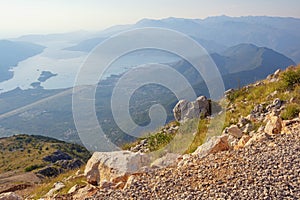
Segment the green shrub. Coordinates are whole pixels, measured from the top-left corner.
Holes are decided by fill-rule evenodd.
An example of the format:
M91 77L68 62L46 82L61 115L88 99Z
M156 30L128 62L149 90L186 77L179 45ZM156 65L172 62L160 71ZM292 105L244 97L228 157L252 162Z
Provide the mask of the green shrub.
M174 135L172 134L165 134L161 132L158 133L154 135L150 135L150 137L148 137L148 142L150 151L154 151L159 149L163 147L169 143L170 143L170 142L174 137Z
M281 114L282 119L287 120L293 119L293 118L297 117L300 111L300 105L296 104L288 104L286 108Z
M37 169L41 168L45 166L44 164L36 164L26 167L24 171L26 172L30 172L36 169Z
M228 98L229 101L232 102L234 101L243 94L243 93L242 89L238 89L240 90L236 90L230 93L227 98Z
M296 84L300 84L300 69L296 69L298 70L289 70L283 73L282 78L287 87L290 88L294 87Z

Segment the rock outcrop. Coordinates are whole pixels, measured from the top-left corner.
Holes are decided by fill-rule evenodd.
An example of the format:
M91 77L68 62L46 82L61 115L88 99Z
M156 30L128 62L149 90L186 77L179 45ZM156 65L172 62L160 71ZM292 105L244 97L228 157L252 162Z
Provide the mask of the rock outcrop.
M150 165L150 159L147 155L140 153L136 152L124 151L116 151L114 152L95 152L88 162L85 169L84 173L87 178L88 183L95 185L101 185L101 182L106 181L113 182L111 183L117 184L121 182L125 184L129 176L139 171L142 167Z
M60 160L70 160L73 158L68 154L59 150L57 150L57 151L53 153L50 155L44 157L43 160L49 162L54 163Z
M189 119L198 118L202 116L205 117L210 115L211 113L211 107L210 102L205 96L201 96L197 98L196 101L190 102L186 100L180 100L173 109L174 117L178 122L183 121Z
M202 145L198 147L196 151L193 153L191 154L196 155L200 158L204 157L210 154L215 153L226 150L229 150L230 148L228 142L228 136L224 135L220 136L216 136L212 138L208 141Z
M62 169L54 166L49 166L45 167L37 171L36 174L43 175L41 176L48 177L55 177L62 173L63 171Z
M264 133L263 140L258 140L250 145L238 150L227 151L223 151L200 158L196 155L188 156L184 165L159 169L155 170L150 173L140 174L129 178L126 187L122 190L106 189L99 190L89 198L94 200L99 199L246 199L300 199L299 182L300 159L299 154L300 123L297 123L291 134L276 134L268 136ZM247 138L242 137L245 142Z

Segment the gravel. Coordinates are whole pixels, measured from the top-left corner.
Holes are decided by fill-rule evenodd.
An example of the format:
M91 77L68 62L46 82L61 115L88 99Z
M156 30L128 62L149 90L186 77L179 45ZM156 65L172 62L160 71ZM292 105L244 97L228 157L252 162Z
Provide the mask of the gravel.
M270 136L259 142L239 150L226 151L213 154L201 159L196 156L191 156L188 160L186 165L177 167L161 169L156 169L150 172L135 176L134 180L130 187L124 190L115 190L107 189L99 190L91 197L85 199L114 199L183 199L235 199L239 200L244 199L300 199L300 144L299 140L300 136L300 125L293 129L292 134L282 134Z

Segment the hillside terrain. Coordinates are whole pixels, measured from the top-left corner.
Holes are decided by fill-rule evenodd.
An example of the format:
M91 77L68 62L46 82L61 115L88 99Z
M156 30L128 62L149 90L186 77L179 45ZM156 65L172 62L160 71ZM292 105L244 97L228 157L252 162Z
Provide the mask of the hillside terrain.
M13 136L0 139L0 193L11 191L18 191L22 193L25 189L27 190L37 184L42 182L47 179L72 170L80 168L90 158L90 153L83 147L76 144L72 144L42 136L18 135Z
M88 183L84 184L70 181L75 176L69 174L60 179L56 179L56 184L68 185L68 191L60 188L55 190L56 195L48 196L48 199L175 199L300 199L299 177L300 167L299 153L300 125L300 66L287 68L283 73L279 70L269 76L264 80L246 86L240 89L227 91L226 98L229 102L227 107L225 123L223 132L199 143L196 149L192 150L189 154L181 155L171 162L165 156L165 160L150 167L143 167L137 171L125 171L122 175L123 165L128 164L126 169L130 170L130 165L135 166L147 161L143 156L148 154L127 152L96 152L88 162L83 173ZM167 124L164 130L165 134L155 133L145 140L138 142L148 145L150 151L160 144L149 142L153 136L157 142L162 135L175 134L168 132L171 128L184 125L184 123ZM198 125L214 120L216 116L212 118L201 118ZM194 142L199 141L199 137L203 137L203 134L196 134ZM136 162L133 158L141 155L141 160ZM124 157L128 157L124 163L118 164ZM43 191L39 196L45 195L48 191Z
M20 132L28 134L35 134L48 136L69 142L75 142L80 144L80 140L76 130L72 114L72 89L50 90L42 89L38 83L36 89L22 90L18 88L12 91L0 94L0 121L1 125L0 130L0 137L9 136ZM249 44L242 44L229 48L218 54L217 53L211 54L223 78L226 89L240 87L264 78L278 69L284 69L289 66L295 64L292 60L281 54L270 49ZM174 120L172 110L178 100L174 94L167 88L154 84L150 84L142 87L135 91L130 102L130 112L135 122L140 125L147 125L150 121L148 114L150 107L154 104L160 104L164 106L167 112L167 122ZM96 109L99 122L111 141L120 146L126 143L134 140L134 138L127 135L118 128L113 119L110 102L112 92L116 84L122 75L112 76L100 82L97 89L96 96ZM198 96L202 95L209 96L208 89L201 76L188 62L184 60L176 61L168 64L183 75L192 85ZM164 74L166 79L172 79L168 74Z

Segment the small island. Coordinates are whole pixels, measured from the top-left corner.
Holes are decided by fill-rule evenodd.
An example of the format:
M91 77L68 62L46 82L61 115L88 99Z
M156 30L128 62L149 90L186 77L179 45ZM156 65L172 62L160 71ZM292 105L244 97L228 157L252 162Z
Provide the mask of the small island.
M48 71L42 71L39 78L38 79L39 82L44 82L51 78L52 77L57 76L57 74L53 74L52 72Z

